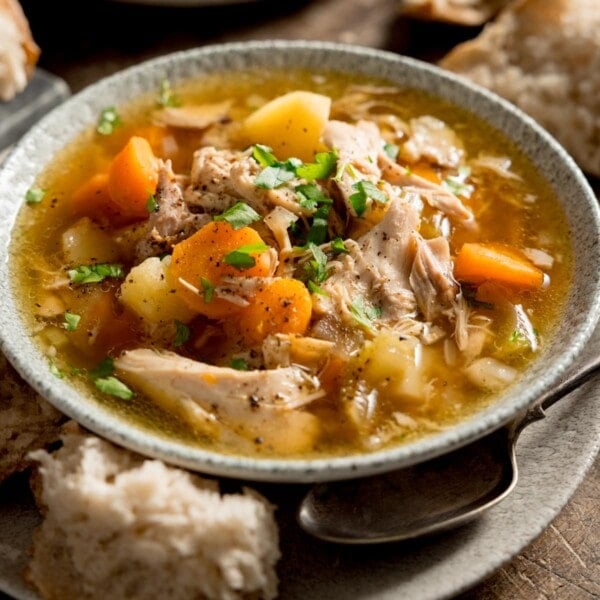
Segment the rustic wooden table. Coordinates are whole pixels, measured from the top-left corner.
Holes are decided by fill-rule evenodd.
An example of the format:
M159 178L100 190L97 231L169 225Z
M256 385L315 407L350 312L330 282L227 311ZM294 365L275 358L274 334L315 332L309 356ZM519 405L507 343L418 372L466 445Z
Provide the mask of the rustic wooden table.
M41 66L65 79L74 92L118 69L167 52L218 42L273 38L331 40L376 47L434 61L457 43L475 35L478 31L440 25L409 22L399 17L398 6L401 0L262 0L232 6L177 9L123 4L109 1L89 0L85 2L21 0L42 50ZM463 600L500 599L512 600L546 598L566 600L585 600L600 597L600 525L598 521L600 494L600 464L598 460L568 505L543 534L511 562L482 584L463 596ZM599 192L598 182L593 182Z

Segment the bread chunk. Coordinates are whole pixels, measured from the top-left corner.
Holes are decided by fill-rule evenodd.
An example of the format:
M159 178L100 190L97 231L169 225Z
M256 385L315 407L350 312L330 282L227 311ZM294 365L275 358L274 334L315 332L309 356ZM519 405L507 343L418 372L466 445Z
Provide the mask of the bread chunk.
M459 25L472 26L482 25L494 16L510 0L403 0L400 9L402 13L413 18L426 20L446 22Z
M29 463L27 456L28 452L39 448L58 439L60 434L59 425L65 418L32 389L17 373L0 351L0 482L13 473L25 469Z
M32 559L27 577L37 588L44 599L76 598L80 600L129 599L159 600L274 598L278 589L274 566L279 557L277 528L273 516L274 507L259 495L245 488L244 494L220 495L217 483L154 460L149 460L95 437L77 431L63 435L63 448L51 454L43 450L31 454L39 464L41 484L37 494L45 519L36 533Z
M40 52L38 47L33 39L27 20L17 0L0 0L0 100L7 101L23 90L31 77Z
M512 101L534 118L557 138L575 158L583 169L594 175L600 176L600 3L596 0L516 0L476 38L458 46L441 61L441 66L467 77Z

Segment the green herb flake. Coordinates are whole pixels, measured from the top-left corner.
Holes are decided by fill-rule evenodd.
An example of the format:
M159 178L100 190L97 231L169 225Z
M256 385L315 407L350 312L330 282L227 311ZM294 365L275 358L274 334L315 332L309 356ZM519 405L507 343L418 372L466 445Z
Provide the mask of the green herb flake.
M297 186L294 190L298 197L300 206L305 209L311 211L316 210L319 205L326 204L330 205L333 203L332 199L327 197L323 192L319 186L313 183L305 184Z
M114 370L114 360L110 357L106 357L99 363L90 371L90 377L93 379L101 378L105 378L113 374Z
M250 254L257 254L262 253L268 250L269 246L263 243L255 243L241 246L235 250L225 255L223 259L225 263L239 270L243 270L251 268L256 265L256 259Z
M229 363L229 366L234 369L243 371L247 371L249 369L247 361L243 358L240 357L236 358L232 358Z
M467 166L464 165L458 168L458 174L454 176L449 176L444 180L443 185L456 196L461 196L469 199L474 190L474 186L466 183L466 181L469 177L471 173L471 169Z
M186 343L189 339L191 334L189 327L183 323L178 320L175 320L176 333L174 338L173 345L176 347L180 347Z
M27 204L32 205L39 204L43 199L46 193L46 190L39 188L31 188L26 192L25 199Z
M390 159L395 160L397 159L400 150L398 145L391 143L387 142L389 143L385 143L383 148L384 152Z
M68 331L75 331L80 323L81 316L76 314L65 312L64 317L63 327Z
M67 273L72 283L79 284L99 283L108 278L124 278L123 266L119 264L100 263L92 265L84 265L68 270Z
M307 283L307 287L311 293L320 295L325 296L330 295L326 292L319 286L314 282L310 279Z
M314 214L310 228L308 232L306 240L308 244L312 244L319 245L325 242L328 234L328 218L330 207L327 205L323 205L318 208Z
M331 272L326 267L328 259L326 255L318 246L313 243L308 243L308 249L314 258L310 260L304 265L305 272L309 283L312 282L317 285L325 281Z
M287 166L283 163L278 163L274 166L269 166L262 170L255 180L255 185L260 188L267 189L274 189L279 187L295 178L295 174L293 170L289 170Z
M206 304L208 304L212 302L214 294L214 286L206 277L201 277L201 284L203 292L203 299Z
M181 105L181 99L176 95L171 86L169 79L166 78L161 81L159 95L157 99L157 104L163 107L177 107Z
M343 239L339 237L337 237L331 241L331 248L334 253L338 254L343 253L347 253L349 252L347 248Z
M122 125L122 121L115 107L111 106L106 108L101 112L96 130L100 135L108 135L112 134L117 126Z
M362 216L366 210L367 204L367 200L370 198L381 203L387 203L389 200L385 193L383 193L373 182L366 180L362 180L353 184L352 188L357 191L353 194L349 196L349 201L357 216Z
M158 211L158 203L155 197L155 195L150 193L146 203L146 208L149 214Z
M113 376L96 379L94 383L97 389L106 394L126 400L133 398L133 391L122 382Z
M520 343L524 341L526 341L526 337L518 330L514 330L511 334L509 338L509 342L514 343Z
M307 180L309 182L319 179L325 179L331 176L335 170L338 157L337 151L333 150L329 152L323 152L315 154L314 163L310 163L302 164L296 168L296 175Z
M366 303L363 297L359 297L349 305L349 309L357 323L369 330L373 330L372 321L380 317L382 313L381 307L377 307Z
M229 223L235 231L249 225L254 222L258 221L262 218L258 213L247 204L243 202L238 202L219 215L214 216L214 221L225 221Z
M52 359L48 359L48 367L51 374L57 378L60 379L64 378L64 372L59 369Z
M257 144L253 146L252 153L253 158L257 161L260 166L264 168L272 166L278 162L277 159L273 153L271 148L265 145Z

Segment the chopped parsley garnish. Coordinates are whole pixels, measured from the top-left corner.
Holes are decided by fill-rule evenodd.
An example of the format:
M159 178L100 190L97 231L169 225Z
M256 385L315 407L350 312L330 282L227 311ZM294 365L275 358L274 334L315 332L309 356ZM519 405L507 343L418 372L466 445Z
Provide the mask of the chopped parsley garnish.
M133 391L122 382L113 376L96 379L94 383L97 389L104 393L126 400L133 398Z
M249 367L247 361L243 358L240 357L236 358L232 358L229 363L229 366L234 369L238 370L247 371Z
M295 178L295 174L294 170L290 170L285 163L278 163L277 165L264 168L255 180L255 186L265 189L275 189Z
M60 379L64 378L64 374L57 366L52 359L48 359L48 367L51 374L57 378Z
M325 296L328 296L327 292L326 292L319 286L311 280L310 279L307 283L307 287L311 293L317 294Z
M46 190L39 188L30 188L26 193L25 197L26 203L31 205L35 204L39 204L43 199L46 193Z
M443 185L456 196L462 196L469 199L474 190L474 187L466 182L471 173L471 169L467 166L461 166L458 170L458 174L454 176L449 176L444 180Z
M382 308L371 305L367 305L363 297L359 297L349 305L350 311L357 322L364 327L370 330L374 329L371 322L382 315Z
M115 107L111 106L106 108L101 112L96 130L96 131L102 135L108 135L112 134L117 126L122 125L122 121Z
M334 253L338 254L343 253L347 253L349 252L345 244L344 240L341 239L343 238L337 237L331 241L331 248Z
M310 182L319 179L324 179L330 176L335 170L338 157L338 153L334 150L329 152L323 152L315 154L314 163L307 163L299 165L296 169L296 175Z
M179 347L185 344L189 340L191 333L189 327L183 323L175 319L176 332L173 343L175 347Z
M214 286L206 277L201 277L201 284L203 292L203 299L206 304L212 302L214 294Z
M251 254L255 254L265 252L270 247L263 243L256 243L241 246L235 250L225 255L223 259L225 263L239 270L243 270L251 268L256 265L256 260Z
M157 99L158 104L163 107L177 107L181 105L181 102L179 98L175 93L172 88L169 80L166 78L161 81L159 95Z
M397 159L399 152L399 148L400 147L395 144L391 143L387 142L389 143L385 143L383 148L384 152L390 159L395 160Z
M124 275L122 265L118 264L99 263L92 265L84 265L68 270L67 274L72 282L76 284L85 284L102 282L106 278L122 278Z
M312 253L313 258L306 262L304 266L306 277L307 275L308 286L311 291L315 291L310 286L311 282L318 287L318 285L326 280L330 273L326 267L327 263L327 256L318 246L313 243L308 243L308 250Z
M263 168L267 167L272 166L278 162L270 147L259 144L253 145L252 156Z
M238 202L227 209L222 213L214 217L214 221L226 221L236 230L240 229L248 225L261 219L260 215L246 203L242 202Z
M324 195L323 191L314 183L308 183L310 184L305 184L295 187L295 191L299 199L299 203L301 207L311 211L316 210L319 204L333 204L333 200Z
M357 216L362 216L366 210L368 197L380 203L387 203L389 199L377 186L370 181L366 180L362 180L353 184L352 188L357 191L353 194L349 196L349 201Z
M64 320L63 327L68 331L75 331L80 323L81 316L73 313L65 312L64 315Z
M325 242L328 232L328 219L330 208L328 205L321 205L315 212L313 216L312 223L307 235L306 242L309 244L319 245Z
M99 363L90 371L90 375L93 379L100 378L104 378L109 376L113 374L114 370L114 360L110 357L106 357Z
M525 335L518 330L514 330L509 338L510 343L516 343L524 341L526 341L526 339Z
M149 196L146 203L146 208L149 214L157 211L158 209L158 203L156 199L154 194L149 194Z

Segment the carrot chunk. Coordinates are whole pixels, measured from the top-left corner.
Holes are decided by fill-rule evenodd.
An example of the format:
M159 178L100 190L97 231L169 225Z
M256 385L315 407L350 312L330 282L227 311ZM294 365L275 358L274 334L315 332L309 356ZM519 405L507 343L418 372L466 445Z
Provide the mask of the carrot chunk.
M303 335L306 331L311 318L312 310L312 303L310 294L302 282L298 280L289 278L276 279L260 288L256 293L250 305L242 310L239 315L240 331L246 343L253 345L262 342L268 335L278 333Z
M108 181L108 189L113 202L118 206L122 214L134 220L143 219L148 216L147 204L150 195L155 193L158 181L157 160L148 141L144 138L137 136L132 136L125 146L113 160L109 168Z
M480 284L487 281L494 281L516 289L537 289L543 286L544 280L544 273L532 264L526 256L516 248L496 243L465 243L456 257L454 268L454 276L460 281L475 284Z
M122 214L120 207L111 198L108 186L108 174L104 173L99 173L94 175L74 191L71 198L71 203L72 211L74 216L86 216L97 222L108 225L119 227L131 222L132 219Z
M266 246L261 250L264 241L255 230L249 227L245 227L235 230L227 221L209 222L194 234L174 247L171 263L171 272L177 281L178 291L185 302L193 309L209 318L221 318L239 312L242 307L214 294L214 287L221 285L224 277L262 277L270 275L271 265L271 258ZM251 264L235 266L227 262L229 256L238 249L256 245L260 249L246 253ZM196 288L199 293L194 292L189 286Z

